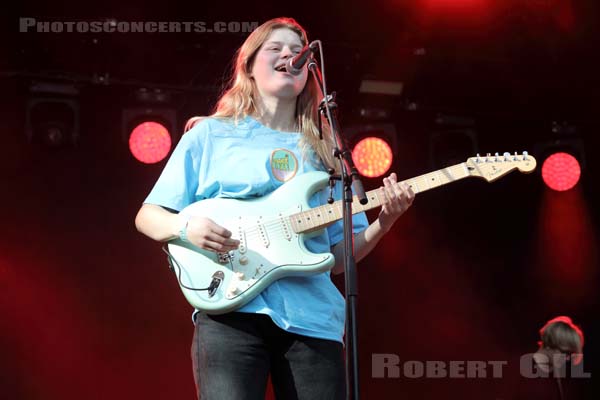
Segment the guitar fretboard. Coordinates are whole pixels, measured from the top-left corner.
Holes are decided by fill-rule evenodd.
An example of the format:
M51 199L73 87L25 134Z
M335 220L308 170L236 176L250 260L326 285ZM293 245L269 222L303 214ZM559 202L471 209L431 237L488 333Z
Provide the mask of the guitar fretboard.
M330 204L324 205L305 211L290 215L289 218L292 228L296 233L302 233L309 232L321 229L343 218L343 202L340 200ZM411 187L414 193L418 193L433 189L458 180L471 176L471 175L465 162L452 166L402 181ZM360 204L356 196L353 197L352 210L353 214L369 210L382 205L385 199L384 188L379 188L365 193L369 201L364 205Z

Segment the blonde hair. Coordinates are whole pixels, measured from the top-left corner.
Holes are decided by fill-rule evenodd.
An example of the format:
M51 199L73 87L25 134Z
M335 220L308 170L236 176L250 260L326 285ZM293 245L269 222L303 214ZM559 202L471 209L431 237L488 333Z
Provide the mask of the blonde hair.
M236 57L228 87L222 94L215 107L212 117L232 119L235 124L247 116L255 116L258 111L256 107L255 100L259 94L254 80L250 76L250 71L258 51L275 29L286 28L294 32L299 36L304 47L308 42L306 31L293 18L281 18L270 19L251 33L236 53ZM311 161L315 161L309 155L311 150L315 152L319 160L326 167L338 170L332 151L334 142L327 124L322 124L323 140L320 140L318 126L320 117L318 107L320 101L317 83L310 76L305 86L297 98L295 116L296 127L302 134L299 144L304 157ZM186 124L184 131L188 130L205 117L191 117Z
M540 330L540 346L544 348L555 349L562 351L565 349L572 354L577 354L573 361L577 364L581 359L581 355L584 342L584 338L582 330L576 325L572 321L568 316L559 316L547 322Z

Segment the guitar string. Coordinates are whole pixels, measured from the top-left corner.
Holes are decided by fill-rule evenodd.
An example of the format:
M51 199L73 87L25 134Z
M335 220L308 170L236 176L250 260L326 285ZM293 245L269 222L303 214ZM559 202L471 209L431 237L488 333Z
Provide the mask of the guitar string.
M302 222L306 218L313 218L317 221L317 225L328 225L342 218L338 216L342 212L340 209L341 203L338 201L337 203L318 206L314 208L285 216L278 216L277 218L267 220L261 224L256 224L244 225L241 226L246 240L261 237L262 226L270 232L277 234L281 233L287 230L288 232L293 231L292 226L292 217L295 215L304 214L305 216L300 218ZM372 191L378 201L382 189L376 189ZM333 212L334 219L329 219L328 213L329 214ZM338 210L332 212L332 209L337 208ZM308 227L309 228L316 228L316 226ZM324 229L325 227L318 229Z
M285 216L280 216L274 219L266 220L261 224L267 228L271 228L277 225L281 225L282 223L281 218L286 218L291 219L293 215L302 215L312 217L310 213L314 214L315 218L319 218L324 221L326 217L322 217L321 214L326 214L330 212L328 208L336 208L338 209L336 214L341 214L340 206L342 202L338 201L336 203L318 206L314 208L296 213ZM420 178L424 179L425 175L421 177L415 178L404 181L405 182L413 187L418 191L418 187L423 185L416 184L416 179ZM371 191L376 197L382 196L383 188L379 188ZM249 232L260 229L259 225L252 225L246 230ZM333 222L341 218L336 217L333 221L328 221L325 223ZM359 204L356 200L353 204ZM300 219L304 221L305 216ZM432 184L428 184L430 189ZM319 214L315 213L320 210Z
M292 230L292 216L299 214L304 214L306 217L301 217L301 221L304 221L304 218L313 218L317 221L317 225L327 225L341 219L336 216L341 213L341 210L333 211L334 219L330 220L328 215L332 211L327 207L334 208L339 208L339 203L337 206L333 204L331 205L323 205L301 212L285 216L280 216L275 219L270 219L260 224L256 224L246 225L248 228L242 228L245 234L253 237L261 235L261 226L267 229L271 232L279 233L286 230ZM324 227L319 229L324 229Z
M435 188L443 185L470 176L465 169L466 163L462 163L448 167L406 180L401 181L410 185L416 193ZM330 206L339 208L340 200L334 204L330 205L323 205L304 211L286 216L281 216L275 219L267 220L260 225L271 230L285 223L280 220L285 217L291 221L292 216L298 214L310 217L311 212L315 213L319 208L323 211L328 211L325 207ZM252 235L256 234L260 235L261 229L259 225L252 225L244 231ZM382 188L379 188L372 191L376 196L381 194ZM327 221L327 223L340 219L336 217L333 221ZM317 218L325 219L324 218L317 214Z
M274 219L265 220L262 224L256 224L246 225L246 228L242 228L246 237L250 236L250 240L261 236L261 225L270 232L278 234L288 229L288 232L291 228L292 222L292 218L295 214L302 219L299 220L305 222L309 225L308 220L313 217L316 222L317 220L317 225L326 225L334 222L340 219L337 215L342 213L340 200L337 203L318 206L314 208L285 216L279 216ZM378 201L383 189L379 188L372 191ZM328 215L333 211L334 219L330 220ZM308 226L308 228L315 228L316 226ZM338 210L332 211L330 209L337 209ZM359 204L356 200L354 204ZM282 225L289 225L285 227ZM324 227L318 229L324 229Z
M278 216L272 219L268 219L259 224L250 224L238 226L238 232L241 227L246 242L259 238L260 242L264 231L267 230L267 239L269 233L279 234L286 231L290 234L293 229L292 217L296 218L300 216L300 223L306 222L307 229L315 228L319 225L326 225L342 219L336 215L341 213L341 201L337 201L336 203L323 205L310 209L284 216ZM451 182L465 178L469 176L466 163L458 164L402 181L410 185L416 193L439 187ZM383 188L379 188L372 191L379 202L379 195L382 195ZM330 221L327 214L333 212L330 210L338 208L334 212L334 219ZM317 221L317 225L309 226L309 221L311 217Z
M317 225L325 225L336 221L340 219L334 213L335 219L326 221L326 213L332 211L326 207L335 208L340 208L340 200L335 203L330 205L323 205L307 210L285 216L279 216L275 219L267 220L261 224L257 225L249 225L244 231L246 239L254 239L262 235L261 231L267 228L269 232L277 234L289 228L288 224L292 224L292 216L297 215L301 218L300 221L305 222L309 225L308 220L312 217L317 219ZM461 163L403 181L401 181L410 185L416 193L442 186L448 183L468 177L470 175L466 169L466 163ZM375 196L381 195L383 188L379 188L372 191ZM316 214L320 209L322 213ZM320 215L325 213L325 217ZM319 223L318 218L322 219ZM317 226L307 227L314 228ZM341 212L341 210L336 211Z
M261 231L267 228L269 232L278 234L290 228L291 222L292 216L297 215L301 217L301 221L307 221L312 217L318 221L317 225L328 224L340 219L336 215L336 219L325 221L326 213L331 213L330 208L340 208L340 200L335 203L330 205L323 205L303 211L285 216L279 216L273 219L269 219L260 224L251 224L242 229L247 239L254 239L262 235ZM462 171L463 165L460 164L432 172L410 179L403 181L413 187L416 192L420 192L419 188L425 186L429 189L441 186L446 183L469 176L465 174L457 178L455 174ZM381 195L383 190L381 187L372 191L375 196ZM449 176L439 174L443 171L447 171ZM437 178L433 186L431 182ZM341 213L341 209L336 211ZM315 214L320 210L320 214ZM428 184L424 185L425 181Z

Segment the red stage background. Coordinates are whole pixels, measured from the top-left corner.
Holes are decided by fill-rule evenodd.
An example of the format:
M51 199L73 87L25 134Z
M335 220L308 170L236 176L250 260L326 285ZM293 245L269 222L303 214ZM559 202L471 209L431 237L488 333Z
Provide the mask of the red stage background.
M51 20L92 20L112 15L121 20L262 21L282 14L294 17L325 44L330 86L338 91L343 127L361 123L355 110L368 100L357 91L361 78L403 81L404 94L389 105L399 144L392 168L405 179L434 169L429 148L432 132L441 129L435 122L440 114L472 117L481 153L530 150L552 137L552 120L574 124L584 144L586 163L581 180L571 192L559 193L546 189L538 172L526 176L515 171L492 184L470 179L419 195L413 207L359 267L359 336L362 398L422 398L511 399L536 388L517 373L519 356L537 350L538 328L556 315L569 315L586 333L584 366L593 378L576 380L567 388L572 398L591 398L597 362L599 266L599 167L594 152L600 130L597 71L598 7L591 1L510 1L499 5L489 1L419 1L410 5L392 0L343 6L324 5L322 16L307 6L278 8L268 2L229 11L215 5L115 5L110 9L83 11L70 4L52 6L33 3L21 5L4 25L6 58L2 61L0 127L3 142L0 262L0 390L5 399L191 399L194 395L189 348L193 330L190 310L158 245L135 231L134 216L165 163L144 166L131 156L121 133L121 111L128 106L129 91L140 86L188 87L174 97L178 133L189 116L209 113L231 55L244 39L244 34L102 34L94 45L89 34L18 33L19 16ZM27 141L24 130L27 84L51 77L59 81L75 81L80 89L81 138L76 146L54 151ZM379 354L396 354L401 361L507 361L502 378L478 378L373 378L373 356ZM90 78L109 71L112 81L105 85ZM365 180L369 189L378 185L377 180ZM334 278L343 289L341 277Z

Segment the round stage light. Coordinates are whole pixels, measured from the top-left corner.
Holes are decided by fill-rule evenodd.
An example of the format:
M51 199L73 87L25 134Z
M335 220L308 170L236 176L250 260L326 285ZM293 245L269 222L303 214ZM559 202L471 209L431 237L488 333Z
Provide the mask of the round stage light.
M393 154L390 145L384 140L378 137L365 137L356 144L352 152L352 157L355 165L361 175L368 177L379 177L385 174L391 166L393 159Z
M129 138L129 147L132 154L135 158L143 163L150 164L159 162L167 156L171 148L171 137L167 128L158 122L150 121L139 123L132 131Z
M543 163L542 170L542 176L546 185L552 189L558 191L566 191L574 187L580 179L581 173L581 168L578 160L570 154L563 152L558 152L547 157Z

